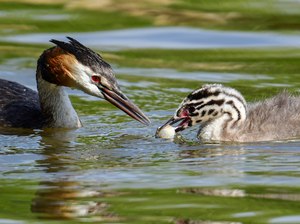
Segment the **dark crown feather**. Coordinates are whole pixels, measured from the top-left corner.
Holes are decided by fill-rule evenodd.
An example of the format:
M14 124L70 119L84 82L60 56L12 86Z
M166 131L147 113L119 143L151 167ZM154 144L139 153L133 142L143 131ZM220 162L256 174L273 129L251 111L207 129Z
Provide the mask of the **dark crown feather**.
M111 66L106 62L103 59L100 55L89 48L85 46L78 41L73 38L69 37L66 38L69 39L69 42L65 42L53 39L49 41L55 44L62 49L67 52L74 55L78 61L85 65L89 67L93 70L93 71L98 72L100 68L103 72L104 69L111 69ZM98 66L100 65L101 67Z

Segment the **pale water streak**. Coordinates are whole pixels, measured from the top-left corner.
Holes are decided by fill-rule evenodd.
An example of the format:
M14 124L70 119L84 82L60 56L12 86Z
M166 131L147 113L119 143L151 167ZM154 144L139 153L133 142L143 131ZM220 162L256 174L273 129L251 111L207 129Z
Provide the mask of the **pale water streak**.
M154 48L177 49L195 49L218 48L234 48L271 47L300 47L300 35L298 34L291 35L274 33L271 32L267 33L243 32L229 31L217 31L183 27L159 27L157 28L151 28L129 29L110 31L104 31L80 33L61 33L57 34L51 33L37 33L0 37L0 41L14 42L19 43L43 44L47 43L50 39L63 39L67 36L74 37L86 45L95 48L106 50L116 50L132 48Z
M118 67L114 69L117 73L124 74L128 74L136 76L155 77L159 77L168 79L187 80L191 80L205 82L227 82L239 80L272 80L272 77L266 75L250 74L229 73L225 72L200 72L202 71L194 72L190 72L178 71L174 69L158 68L130 68Z

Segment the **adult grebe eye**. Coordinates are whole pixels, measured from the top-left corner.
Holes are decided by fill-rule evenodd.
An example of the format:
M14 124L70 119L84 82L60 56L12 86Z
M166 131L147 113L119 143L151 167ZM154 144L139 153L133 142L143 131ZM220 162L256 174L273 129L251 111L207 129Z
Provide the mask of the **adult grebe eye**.
M101 79L99 76L91 76L92 81L97 82L95 83L100 83Z

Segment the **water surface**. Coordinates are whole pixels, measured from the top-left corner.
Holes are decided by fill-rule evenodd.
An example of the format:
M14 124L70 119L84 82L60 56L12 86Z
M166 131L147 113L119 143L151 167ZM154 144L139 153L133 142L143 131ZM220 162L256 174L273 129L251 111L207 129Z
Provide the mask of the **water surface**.
M164 68L134 67L112 64L123 92L145 111L152 121L151 125L146 128L103 100L87 96L79 91L68 91L85 127L75 130L0 130L0 223L65 223L84 222L107 223L173 223L177 224L214 223L300 223L300 139L293 139L288 141L266 142L238 144L234 143L203 144L196 139L197 128L183 132L184 142L174 142L154 137L155 129L172 115L184 96L194 89L207 82L219 82L238 88L248 99L252 101L290 87L298 90L300 86L297 69L293 70L299 52L286 55L294 59L280 65L280 71L271 67L264 68L260 63L271 62L277 65L280 52L272 50L276 47L299 46L299 37L295 35L227 32L178 27L137 30L122 30L110 32L76 33L68 33L90 47L119 50L125 48L191 48L270 47L267 54L260 54L255 62L251 56L244 63L243 72L230 72L217 64L213 64L220 72L209 72L199 69L189 70L166 67ZM18 56L3 57L0 66L0 77L19 82L35 90L35 63L37 58L18 51ZM62 37L67 34L49 34L22 35L6 37L5 41L25 43L47 43L49 39ZM180 51L169 51L182 57L182 62L186 60ZM213 54L218 57L225 52L216 50ZM117 51L113 56L117 57L122 54ZM231 63L237 63L232 59L226 59ZM165 60L157 56L156 60Z

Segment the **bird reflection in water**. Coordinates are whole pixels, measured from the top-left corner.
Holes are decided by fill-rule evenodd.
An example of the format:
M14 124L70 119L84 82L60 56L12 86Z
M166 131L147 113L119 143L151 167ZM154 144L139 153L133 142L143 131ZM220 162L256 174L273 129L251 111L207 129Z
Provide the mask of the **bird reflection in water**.
M109 196L114 193L106 192L102 192L98 189L92 189L92 187L84 185L83 183L73 180L71 175L76 172L80 172L82 168L76 166L71 154L74 149L74 145L72 145L77 136L77 131L49 130L42 133L41 132L42 138L41 144L45 146L42 152L45 158L41 160L37 161L37 167L41 168L48 174L50 173L53 178L49 178L47 174L48 180L40 182L37 190L31 204L31 211L36 214L41 219L69 219L97 221L117 221L121 219L118 216L109 211L109 204L103 201L104 198Z

